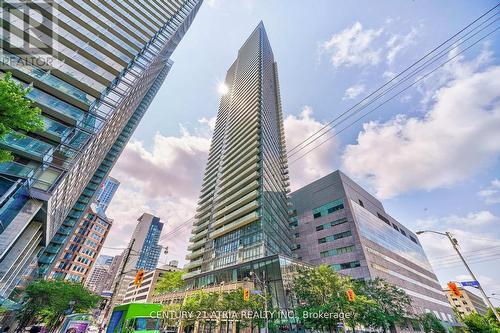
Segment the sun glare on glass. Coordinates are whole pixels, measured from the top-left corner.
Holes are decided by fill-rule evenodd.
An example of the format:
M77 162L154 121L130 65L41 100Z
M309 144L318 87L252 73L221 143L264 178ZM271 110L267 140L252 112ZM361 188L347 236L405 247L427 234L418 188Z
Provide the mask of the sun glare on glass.
M226 94L229 92L229 87L224 83L220 83L218 86L218 91L221 95L225 95Z

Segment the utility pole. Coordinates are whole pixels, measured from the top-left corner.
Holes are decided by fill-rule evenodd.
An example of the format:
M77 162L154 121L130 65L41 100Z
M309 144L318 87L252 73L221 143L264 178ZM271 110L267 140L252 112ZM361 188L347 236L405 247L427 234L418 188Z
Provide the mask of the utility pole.
M500 317L496 309L493 305L483 289L481 285L472 271L462 255L458 248L458 241L448 232L440 232L429 230L422 231L417 231L416 234L419 235L428 232L446 236L450 241L453 247L457 253L473 280L478 282L478 287L477 287L482 295L485 301L492 310L498 322L500 323Z
M104 316L104 318L106 318L110 310L116 295L117 289L120 282L121 278L124 273L125 268L128 262L129 257L135 242L135 237L131 242L126 255L124 259L123 264L121 268L115 283L112 294L111 298Z
M254 272L250 272L251 274L255 279L254 280L254 284L256 279L262 284L263 288L263 295L260 295L263 297L264 301L265 321L265 333L269 333L269 326L268 309L267 290L266 280L265 275L265 269L263 272L263 280L260 280L259 276Z
M452 236L449 232L445 232L446 235L452 244L453 247L459 256L463 263L466 268L473 279L473 280L478 281L476 277L465 260L458 248L458 241L454 238ZM492 310L498 322L500 323L500 317L496 309L493 305L483 289L480 283L478 283L478 287L477 287L481 293L484 299Z

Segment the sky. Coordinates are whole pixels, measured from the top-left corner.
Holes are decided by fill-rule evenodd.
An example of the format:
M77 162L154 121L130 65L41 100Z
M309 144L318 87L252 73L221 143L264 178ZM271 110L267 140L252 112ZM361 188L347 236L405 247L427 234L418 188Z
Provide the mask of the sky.
M138 217L144 212L155 214L165 222L161 244L170 248L159 260L164 263L173 259L184 263L191 226L187 221L194 215L220 97L217 88L237 55L238 49L259 22L263 20L278 66L287 146L289 150L361 100L419 58L495 5L497 1L378 1L335 1L319 0L307 2L295 0L205 0L192 25L172 56L173 68L111 174L122 182L107 212L114 222L102 253L115 254L126 247ZM333 137L307 155L295 161L301 154L290 157L290 174L292 191L339 168L382 201L388 213L412 230L429 229L452 232L486 292L500 294L500 118L500 39L497 31L466 51L457 45L443 55L447 64L345 130L340 127L332 128ZM447 240L437 235L423 234L420 239L440 282L470 280Z

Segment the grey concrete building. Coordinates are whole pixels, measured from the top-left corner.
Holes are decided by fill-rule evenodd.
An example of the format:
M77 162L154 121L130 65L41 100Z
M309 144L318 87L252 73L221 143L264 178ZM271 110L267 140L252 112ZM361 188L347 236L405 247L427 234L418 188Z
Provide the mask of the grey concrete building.
M454 325L456 321L451 307L442 293L442 289L418 239L414 233L390 216L385 210L382 203L341 172L336 171L305 186L291 194L292 214L290 225L295 244L293 248L294 258L317 265L322 264L329 265L339 273L349 275L356 279L368 279L379 277L401 288L413 299L413 313L432 312L447 325Z

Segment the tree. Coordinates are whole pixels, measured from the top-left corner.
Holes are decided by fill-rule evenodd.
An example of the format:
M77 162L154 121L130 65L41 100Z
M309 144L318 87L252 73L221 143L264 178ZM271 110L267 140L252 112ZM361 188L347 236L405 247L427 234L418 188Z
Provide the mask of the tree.
M500 331L500 324L498 321L491 308L488 308L488 309L484 317L486 317L485 318L491 326L498 330L499 333ZM498 307L496 308L497 312L500 312L500 307Z
M299 303L296 310L299 318L306 328L318 330L328 329L331 333L340 321L339 317L348 312L352 306L347 299L346 294L347 290L353 287L353 283L349 277L342 276L333 271L331 267L324 265L318 266L320 267L299 269L293 281L293 291ZM319 314L328 314L336 313L339 316L329 316L326 318Z
M401 323L409 317L411 304L411 298L401 289L379 278L371 280L358 282L356 286L357 293L364 295L370 300L374 301L375 305L369 308L366 313L362 313L362 318L361 320L364 325L381 328L385 331L389 328L394 328L396 324Z
M0 140L3 139L6 135L16 133L20 131L32 132L39 131L44 129L44 123L41 115L41 110L37 107L35 107L33 102L27 99L26 96L29 92L31 88L24 88L22 84L16 82L12 79L12 75L8 71L0 80ZM0 149L0 162L10 161L13 157L9 151Z
M34 320L46 322L48 329L53 329L58 325L65 314L71 312L84 312L94 307L100 301L100 297L84 288L82 284L78 283L61 280L36 280L27 287L25 300L18 315L18 319L23 326Z
M445 333L447 332L445 328L441 323L441 322L434 314L430 313L426 313L419 316L418 320L422 327L425 333Z
M186 284L182 277L184 273L183 271L171 271L163 274L162 278L158 282L155 288L154 293L158 295L159 294L171 292L181 290L185 288Z
M500 330L489 322L486 317L484 317L476 313L473 313L468 315L463 316L462 321L466 328L469 333L499 333Z

